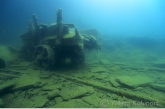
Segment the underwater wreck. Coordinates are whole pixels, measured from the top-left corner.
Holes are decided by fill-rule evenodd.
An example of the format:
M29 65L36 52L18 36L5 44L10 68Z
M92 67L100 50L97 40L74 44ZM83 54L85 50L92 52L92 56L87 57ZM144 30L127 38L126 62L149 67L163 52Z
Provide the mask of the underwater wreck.
M0 57L0 108L88 108L142 108L156 108L160 107L161 108L165 107L165 100L164 96L165 90L165 81L164 75L165 69L147 65L147 67L143 66L144 64L136 66L133 61L131 64L119 62L109 62L108 58L104 59L102 57L93 64L89 64L81 69L62 69L49 71L49 70L63 67L64 66L73 66L82 65L85 60L85 54L84 50L87 49L91 50L94 49L98 50L101 49L98 39L98 32L94 29L90 29L78 31L74 24L62 24L62 9L57 9L57 22L49 26L42 24L38 24L36 15L33 15L33 22L29 21L29 30L20 36L24 44L20 51L15 50L12 46L6 47L0 46L0 50L4 52L2 56L9 54L10 58L5 60L5 57ZM107 52L102 51L106 54L102 56L108 56L111 51ZM121 53L129 53L124 51L119 52Z
M83 64L85 60L84 49L89 49L89 50L93 49L97 49L97 50L101 49L100 44L98 41L98 34L97 30L93 29L90 29L78 31L78 30L74 24L63 24L62 21L62 9L58 9L56 15L57 13L57 18L56 23L54 23L49 26L45 24L38 24L38 20L36 16L37 15L33 15L33 24L31 20L28 24L28 31L20 35L24 44L19 53L20 53L20 57L28 61L33 61L34 65L46 69L53 69L62 66L74 65L78 65Z

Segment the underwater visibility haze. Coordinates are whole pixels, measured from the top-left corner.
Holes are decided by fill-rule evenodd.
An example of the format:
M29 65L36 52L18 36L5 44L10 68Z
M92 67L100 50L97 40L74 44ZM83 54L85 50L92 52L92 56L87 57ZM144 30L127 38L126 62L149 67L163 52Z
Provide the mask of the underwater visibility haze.
M165 48L165 0L0 0L0 107L11 108L34 108L38 107L55 108L116 108L152 108L165 107Z

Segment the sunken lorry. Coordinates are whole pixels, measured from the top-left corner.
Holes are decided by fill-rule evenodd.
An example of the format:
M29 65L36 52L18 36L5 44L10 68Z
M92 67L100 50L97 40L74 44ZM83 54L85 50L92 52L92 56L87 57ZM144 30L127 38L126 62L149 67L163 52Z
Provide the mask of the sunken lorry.
M62 10L58 9L56 15L57 13L57 20L55 24L50 24L52 25L48 26L45 24L38 24L38 23L36 15L33 15L33 24L30 20L29 22L28 31L20 36L21 37L24 44L20 51L20 55L22 58L33 62L35 66L37 66L46 69L53 69L60 66L71 65L79 65L85 62L84 49L95 49L99 50L100 49L100 45L98 41L98 34L97 30L93 29L89 29L80 31L78 31L74 24L63 24L62 21Z

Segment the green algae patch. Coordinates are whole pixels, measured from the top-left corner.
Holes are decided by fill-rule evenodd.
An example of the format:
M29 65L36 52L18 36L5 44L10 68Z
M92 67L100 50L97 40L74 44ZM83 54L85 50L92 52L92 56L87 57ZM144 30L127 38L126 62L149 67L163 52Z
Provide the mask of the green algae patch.
M153 84L149 86L155 90L162 91L160 92L165 92L165 85L163 84Z
M36 96L32 98L32 102L34 103L33 106L33 108L41 108L45 106L48 101L49 100L42 96Z
M54 90L48 93L48 98L51 99L57 96L59 96L59 90L55 89L57 90Z
M121 85L117 82L115 78L111 77L109 79L110 84L114 87L120 87Z
M90 96L86 96L82 98L83 101L88 103L89 104L94 106L95 107L99 107L100 103L102 99L98 97L96 93L94 94L93 94Z
M28 100L25 96L25 92L23 91L18 91L17 96L13 96L15 95L10 93L3 98L3 101L5 101L4 104L4 108L28 108L33 107L34 103L29 99Z
M78 86L74 87L64 88L60 91L59 95L65 100L68 100L73 98L77 98L81 96L84 96L87 92L88 91L84 88L80 86Z
M85 108L90 107L90 105L80 99L72 99L74 100L70 100L67 102L63 102L55 104L57 105L51 106L48 108Z
M75 33L71 31L69 31L69 33L64 35L63 38L71 38L75 36Z
M61 89L62 87L62 85L60 84L54 84L52 85L47 85L43 87L42 88L43 91L51 91L57 89Z
M41 83L40 79L37 77L33 77L26 74L23 75L19 78L16 80L16 86L12 89L15 90L25 90L36 87Z
M153 82L154 81L150 78L145 76L136 75L138 76L120 76L116 78L116 81L123 86L129 88L133 88L131 89L138 87L138 86L142 86L147 85Z

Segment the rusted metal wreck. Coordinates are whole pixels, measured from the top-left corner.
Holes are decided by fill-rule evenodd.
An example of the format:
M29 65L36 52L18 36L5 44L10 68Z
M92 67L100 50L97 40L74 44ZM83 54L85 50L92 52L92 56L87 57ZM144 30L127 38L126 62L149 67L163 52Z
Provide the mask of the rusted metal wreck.
M34 65L41 67L45 69L52 69L56 68L60 66L69 65L79 65L85 62L84 49L90 49L88 50L95 49L100 49L100 44L98 41L98 34L97 30L93 29L89 29L80 31L76 28L74 24L63 24L62 21L62 9L58 9L57 12L57 18L56 23L52 24L49 27L45 24L38 24L38 21L36 15L33 15L33 24L30 20L29 23L29 27L28 31L21 35L19 36L21 37L24 44L20 51L21 57L29 61L33 61Z

